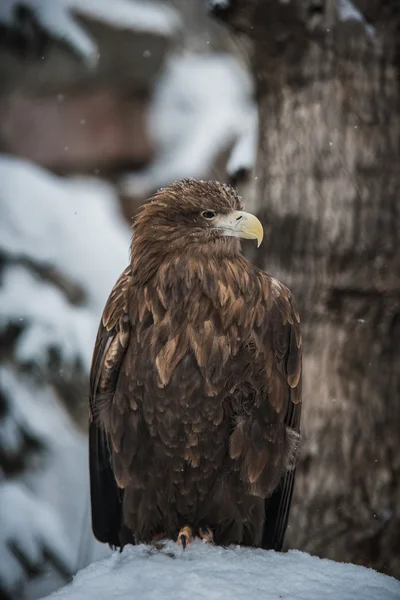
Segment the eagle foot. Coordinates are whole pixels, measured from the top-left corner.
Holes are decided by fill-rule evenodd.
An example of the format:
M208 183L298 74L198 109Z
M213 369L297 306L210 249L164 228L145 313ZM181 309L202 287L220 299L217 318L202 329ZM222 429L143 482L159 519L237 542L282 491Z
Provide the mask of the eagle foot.
M193 536L192 528L190 526L186 525L180 529L177 540L178 545L182 546L183 549L187 548L186 547L190 542Z
M205 542L210 544L214 544L214 534L212 530L207 526L205 527L200 527L199 530L199 535L201 539Z

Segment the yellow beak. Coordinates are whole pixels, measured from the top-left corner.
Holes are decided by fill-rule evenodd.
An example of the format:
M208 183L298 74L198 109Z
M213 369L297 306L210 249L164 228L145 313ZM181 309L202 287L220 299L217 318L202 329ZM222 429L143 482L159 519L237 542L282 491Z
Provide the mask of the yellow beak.
M233 237L237 237L247 239L253 239L257 240L257 247L259 247L263 239L263 228L261 223L258 218L251 214L244 211L235 211L227 215L221 215L216 218L213 225L215 228L223 231L224 235Z

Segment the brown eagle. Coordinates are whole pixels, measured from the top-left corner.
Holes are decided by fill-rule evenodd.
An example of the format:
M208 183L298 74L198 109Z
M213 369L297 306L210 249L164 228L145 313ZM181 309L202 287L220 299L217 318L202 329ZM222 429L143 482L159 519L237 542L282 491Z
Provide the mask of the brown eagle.
M93 532L98 540L121 548L127 543L146 543L163 538L172 538L185 547L194 534L221 545L240 544L281 550L286 527L294 482L294 460L299 442L301 387L301 338L298 317L291 292L281 283L247 261L241 254L240 238L262 240L263 230L258 218L242 210L241 199L229 185L185 179L160 190L140 210L134 221L130 264L120 276L106 304L95 345L90 382L90 477Z

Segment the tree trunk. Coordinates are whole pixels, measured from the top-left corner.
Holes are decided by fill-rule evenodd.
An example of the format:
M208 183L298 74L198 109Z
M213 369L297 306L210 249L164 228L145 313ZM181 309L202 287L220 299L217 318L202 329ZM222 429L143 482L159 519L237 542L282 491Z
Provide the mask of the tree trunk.
M283 281L294 291L301 316L304 340L303 449L287 537L288 545L325 557L367 565L400 577L400 350L400 233L399 92L395 64L395 37L386 32L386 39L362 21L339 21L337 2L287 2L258 0L238 1L220 14L234 29L244 32L252 44L251 53L260 111L260 140L257 166L250 193L265 227L265 242L252 260Z

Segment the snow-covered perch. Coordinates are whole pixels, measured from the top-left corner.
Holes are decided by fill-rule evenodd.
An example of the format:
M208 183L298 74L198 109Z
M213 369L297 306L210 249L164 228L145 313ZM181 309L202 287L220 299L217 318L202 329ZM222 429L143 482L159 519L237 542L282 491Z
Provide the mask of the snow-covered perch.
M258 598L266 600L395 600L400 598L400 581L360 566L336 563L325 559L320 559L298 551L292 551L286 554L242 547L230 548L212 547L196 541L184 551L178 548L173 542L169 542L161 551L142 545L135 547L127 546L122 554L116 552L110 557L93 564L79 572L72 583L49 597L53 600L134 600L160 600L172 598L176 600L254 600Z

